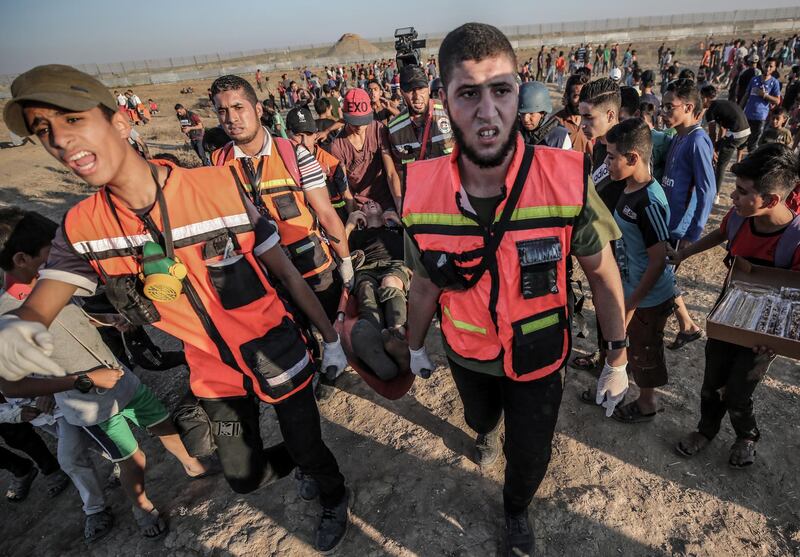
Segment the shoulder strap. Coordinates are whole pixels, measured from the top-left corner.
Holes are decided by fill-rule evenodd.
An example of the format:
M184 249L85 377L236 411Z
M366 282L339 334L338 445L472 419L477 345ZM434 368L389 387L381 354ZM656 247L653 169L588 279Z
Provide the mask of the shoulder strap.
M525 145L523 157L514 182L499 220L492 226L484 248L484 256L474 270L470 278L466 281L465 288L470 288L478 282L489 266L495 263L497 250L505 233L512 214L516 208L529 173L534 155L534 145Z
M774 262L776 267L788 269L792 267L792 261L800 243L800 215L796 215L792 221L784 231L779 240L776 249Z
M211 158L214 166L223 166L226 164L229 154L232 150L234 145L233 140L222 147L216 150L211 153Z
M288 171L298 186L302 186L301 179L296 152L292 143L288 140L282 138L274 137L272 138L277 149L277 151Z
M729 252L734 240L746 219L738 214L735 209L732 209L728 218L726 226L726 232L728 243L726 248Z

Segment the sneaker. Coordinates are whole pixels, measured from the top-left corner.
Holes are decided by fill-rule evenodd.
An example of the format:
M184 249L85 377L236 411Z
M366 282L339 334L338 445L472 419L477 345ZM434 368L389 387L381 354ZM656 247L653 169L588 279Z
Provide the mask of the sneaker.
M20 477L12 476L11 482L7 490L6 495L7 500L14 502L20 502L26 499L29 493L32 484L38 473L38 469L34 466L32 466L30 471L26 474Z
M475 445L477 453L477 458L479 466L484 467L488 466L494 463L499 456L501 447L499 426L487 434L478 434Z
M506 555L509 557L528 557L533 554L535 541L534 535L528 520L528 513L527 510L518 515L513 515L506 513L505 517L506 531Z
M84 539L87 544L93 543L105 536L111 531L115 519L109 510L103 510L101 512L87 516L85 521L84 534Z
M318 529L317 529L315 541L315 549L325 555L333 553L335 549L344 538L348 529L349 519L349 492L346 492L341 501L335 507L324 507Z
M318 481L308 474L303 473L298 467L295 471L295 478L297 482L297 491L300 498L306 501L311 501L315 499L319 496L319 485Z

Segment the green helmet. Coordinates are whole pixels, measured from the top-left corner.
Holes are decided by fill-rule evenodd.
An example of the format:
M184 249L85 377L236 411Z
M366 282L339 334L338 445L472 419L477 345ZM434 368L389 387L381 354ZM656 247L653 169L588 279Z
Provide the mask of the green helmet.
M541 112L550 113L553 109L552 104L548 90L544 84L536 81L522 83L520 87L518 113L532 113Z

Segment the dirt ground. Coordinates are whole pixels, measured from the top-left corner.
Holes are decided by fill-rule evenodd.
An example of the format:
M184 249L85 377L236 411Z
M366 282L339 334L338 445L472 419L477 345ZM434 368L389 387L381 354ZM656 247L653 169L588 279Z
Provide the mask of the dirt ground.
M735 438L727 420L720 435L705 452L690 461L676 456L672 446L697 424L704 342L695 342L678 352L667 351L671 383L661 390L664 411L650 424L631 426L604 419L599 409L580 403L577 395L595 381L585 373L569 369L550 468L531 508L539 555L690 555L745 556L800 555L800 386L797 362L778 358L754 398L762 436L756 465L745 472L727 466L728 448ZM433 326L427 343L439 368L428 381L418 379L407 396L394 403L380 398L352 372L340 379L336 395L321 406L323 433L353 491L352 524L338 554L372 556L495 555L501 550L503 458L485 471L474 464L472 434L464 423L461 404L445 364L438 333ZM28 501L14 505L0 497L0 555L79 556L195 556L311 555L319 507L298 498L290 478L246 496L233 494L221 477L191 482L155 439L139 435L148 459L148 493L170 522L170 532L162 541L145 541L138 533L121 490L112 488L107 494L118 523L107 538L88 548L83 544L81 503L74 487L52 500L47 498L42 480L36 481ZM18 204L55 218L91 191L36 145L28 145L0 151L0 204ZM171 105L179 101L204 116L207 127L214 123L204 98L207 81L137 88L140 98L155 97L163 111L140 130L154 152L167 151L193 162L195 154L184 146ZM694 318L703 325L725 275L720 247L683 264L679 280ZM187 371L179 369L160 373L136 370L169 406L174 406L187 388ZM273 410L265 406L261 418L264 437L272 443L280 438ZM727 206L728 183L708 225L717 226ZM576 339L576 352L587 352L592 340ZM194 86L194 95L180 95L180 87ZM587 304L587 322L594 324L591 304ZM675 335L675 321L669 323L668 341ZM97 458L103 475L111 466ZM0 472L0 489L9 477ZM0 139L7 133L0 123Z

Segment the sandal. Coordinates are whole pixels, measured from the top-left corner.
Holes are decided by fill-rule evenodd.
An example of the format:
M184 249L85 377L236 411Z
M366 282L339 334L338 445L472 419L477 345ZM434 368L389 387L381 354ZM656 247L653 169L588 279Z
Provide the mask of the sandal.
M675 451L680 455L688 458L694 456L705 448L711 442L706 436L699 432L692 432L675 445Z
M47 493L50 498L54 497L61 493L70 483L70 479L64 471L60 469L44 477L47 489Z
M157 538L163 535L168 531L168 527L155 508L148 512L137 507L133 507L133 513L137 524L141 532L146 538L153 539Z
M738 439L731 447L730 451L729 464L732 468L739 469L743 469L753 465L756 459L756 442L751 439Z
M87 516L84 528L84 539L87 544L94 543L106 535L111 531L114 521L113 515L106 509L101 512Z
M601 356L599 351L596 351L587 356L578 356L573 359L570 364L573 368L585 371L596 371L601 365Z
M596 402L596 392L593 388L588 388L580 393L579 400L584 403L589 405L598 406Z
M7 500L13 502L20 502L26 499L29 493L32 484L38 473L38 469L34 466L32 466L30 471L25 475L20 477L12 476L11 482L7 490L6 495Z
M625 423L632 424L648 422L652 421L655 417L658 411L644 414L638 405L638 401L635 400L631 402L615 408L612 414L612 418L620 422Z
M703 338L704 333L702 329L698 329L697 331L691 333L679 332L676 336L674 340L671 344L667 345L667 348L671 350L677 350L689 343Z

